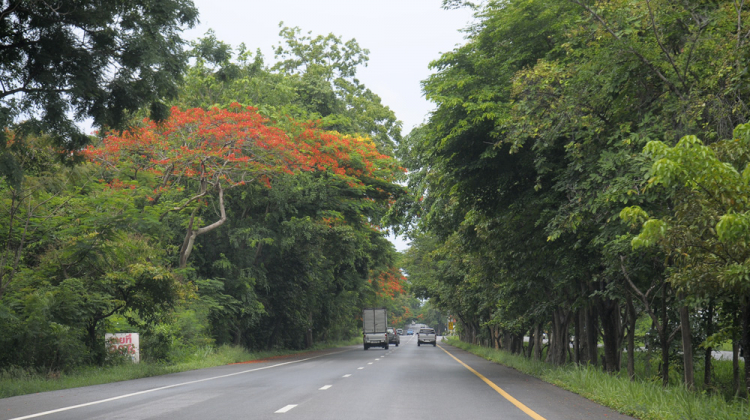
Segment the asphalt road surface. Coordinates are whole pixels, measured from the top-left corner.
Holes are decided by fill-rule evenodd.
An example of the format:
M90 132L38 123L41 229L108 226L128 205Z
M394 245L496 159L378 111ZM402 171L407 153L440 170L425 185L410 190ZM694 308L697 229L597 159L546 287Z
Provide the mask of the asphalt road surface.
M425 345L417 347L416 336L402 336L400 347L391 346L389 350L374 348L364 351L362 346L351 347L253 363L239 364L116 383L0 399L0 419L173 419L275 419L279 420L364 419L407 419L411 420L462 419L554 420L561 419L631 419L569 392L440 342L437 347Z

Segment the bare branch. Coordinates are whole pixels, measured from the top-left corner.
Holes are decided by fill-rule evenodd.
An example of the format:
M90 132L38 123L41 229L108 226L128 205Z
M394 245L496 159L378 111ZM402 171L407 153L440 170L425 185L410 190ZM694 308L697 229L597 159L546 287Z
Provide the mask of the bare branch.
M195 231L197 236L208 232L220 226L227 220L223 196L224 191L221 185L218 185L219 191L219 199L220 219L210 225L200 228Z
M624 256L620 255L620 261L621 269L626 280L633 290L640 298L644 305L644 309L651 318L658 331L661 332L662 328L661 324L659 323L658 318L651 308L647 297L653 288L653 285L646 294L642 293L641 291L632 281L626 270L624 262L625 260Z
M681 325L678 325L676 329L672 332L668 338L668 342L672 342L674 339L677 333L681 331Z
M179 266L181 268L185 268L193 247L194 242L197 236L206 233L215 229L222 225L227 220L223 197L223 189L220 183L216 182L219 189L219 203L221 215L220 219L210 225L194 230L193 225L194 218L198 208L194 209L181 250L180 249Z

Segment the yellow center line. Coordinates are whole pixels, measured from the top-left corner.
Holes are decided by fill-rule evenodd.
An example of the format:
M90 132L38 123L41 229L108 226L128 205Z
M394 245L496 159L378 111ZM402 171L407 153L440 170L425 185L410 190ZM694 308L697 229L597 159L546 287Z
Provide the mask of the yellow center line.
M441 346L439 346L443 351L474 374L481 379L488 385L510 402L533 419L538 420L547 420L535 412L513 397L501 388L481 374L457 358Z

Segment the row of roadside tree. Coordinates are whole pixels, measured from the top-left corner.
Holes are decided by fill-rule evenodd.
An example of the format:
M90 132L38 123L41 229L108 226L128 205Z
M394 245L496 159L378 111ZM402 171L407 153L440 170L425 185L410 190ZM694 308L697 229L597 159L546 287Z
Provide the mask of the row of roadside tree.
M412 217L407 227L413 240L404 265L417 294L458 319L463 340L502 348L559 365L570 362L597 365L610 372L625 370L635 378L635 356L643 350L659 352L660 379L666 384L677 374L688 388L696 387L696 362L704 363L701 386L713 390L712 350L727 345L733 360L733 381L729 395L747 395L750 384L750 363L741 363L750 353L750 125L746 125L750 114L750 5L741 1L664 0L606 1L572 0L492 0L479 5L461 1L444 1L445 7L474 7L476 19L467 31L467 42L431 64L435 73L423 82L425 94L437 106L426 124L409 134L397 152L410 172L409 187L421 199L402 209Z
M198 15L191 2L180 0L141 0L120 4L83 1L52 7L43 2L17 6L0 15L0 22L12 22L12 35L0 56L3 90L0 102L0 369L20 368L53 371L106 362L104 332L140 332L143 359L175 361L216 345L235 344L252 350L305 348L316 342L347 339L360 334L357 322L363 306L388 306L395 317L411 318L419 312L419 301L404 295L404 278L396 267L397 252L386 237L392 203L406 199L402 169L391 153L400 136L400 125L392 111L356 79L356 69L367 62L367 50L335 36L302 35L299 29L282 27L274 65L267 65L260 53L222 43L211 33L189 45L179 38L179 31L194 24ZM73 120L90 116L99 132L83 136Z

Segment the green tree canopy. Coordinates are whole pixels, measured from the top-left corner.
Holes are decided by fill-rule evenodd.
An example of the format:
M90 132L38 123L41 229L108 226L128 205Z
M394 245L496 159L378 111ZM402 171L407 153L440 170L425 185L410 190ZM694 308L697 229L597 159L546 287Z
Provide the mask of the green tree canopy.
M184 90L176 104L182 107L200 107L223 106L235 101L258 108L262 114L283 124L289 117L299 120L320 120L321 127L345 134L365 136L373 138L381 152L390 154L401 138L401 123L390 108L382 104L380 97L364 86L356 77L357 67L367 64L368 52L353 39L345 42L339 37L332 34L321 36L302 35L299 28L281 27L282 43L275 48L277 63L269 68L259 51L250 52L243 43L235 50L229 45L220 41L210 32L193 44L192 55L197 58L195 65L189 68Z
M73 123L90 117L97 127L120 127L126 122L128 113L150 105L162 119L166 108L159 103L166 97L174 97L186 62L179 31L197 22L197 11L191 0L141 0L125 1L73 0L61 2L44 2L17 0L3 0L0 6L0 127L7 127L14 123L22 122L16 134L26 131L46 132L53 136L59 146L67 150L77 150L87 142L87 136ZM19 168L6 151L8 146L5 131L0 129L0 173L17 181L20 175Z

